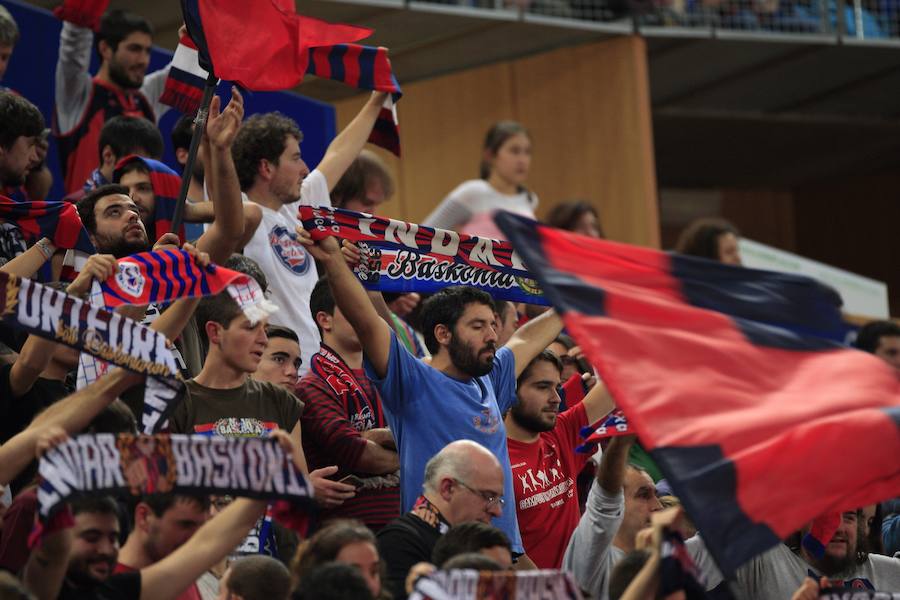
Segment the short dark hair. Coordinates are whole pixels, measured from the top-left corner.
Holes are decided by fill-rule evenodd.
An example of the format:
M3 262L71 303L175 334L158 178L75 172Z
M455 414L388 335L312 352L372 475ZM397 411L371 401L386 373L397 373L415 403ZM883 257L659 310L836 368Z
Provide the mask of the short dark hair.
M15 46L18 42L20 38L20 34L18 26L15 20L6 7L0 5L0 46Z
M438 539L432 551L432 561L438 568L442 568L447 561L460 554L471 552L478 552L483 549L500 546L511 550L511 545L509 539L503 531L491 525L474 521L451 526L445 534Z
M471 569L482 571L499 571L503 570L502 566L494 560L484 555L477 552L466 552L455 556L446 561L441 567L441 570L448 571L452 570Z
M649 553L644 550L635 550L626 554L615 566L610 574L609 587L609 596L610 600L618 600L625 592L630 584L644 566L649 559Z
M529 362L516 380L517 387L530 376L535 366L540 362L547 362L552 364L561 375L563 368L562 360L554 353L548 349L544 349Z
M230 565L230 574L226 583L228 590L246 600L287 600L291 592L291 583L289 571L279 560L266 555L254 555L241 558Z
M291 340L299 344L299 337L295 331L286 327L275 325L267 325L266 332L268 338L282 338Z
M104 41L114 52L122 41L132 33L136 31L146 33L152 37L154 33L151 23L144 17L132 12L119 9L113 9L107 11L100 20L99 27L95 36L95 46L99 54L99 42Z
M575 228L579 219L584 215L589 213L594 215L597 220L597 229L603 237L603 231L599 221L599 215L594 206L583 200L569 200L557 204L551 208L545 220L545 224L561 229L571 231Z
M422 331L426 347L431 354L436 354L440 347L433 331L437 325L442 324L453 330L468 305L476 303L485 305L495 311L495 305L490 295L483 291L475 288L464 286L453 286L444 289L427 299L424 304L421 315Z
M262 269L256 261L246 255L235 253L228 258L223 266L228 269L234 270L249 276L257 282L264 293L268 290L268 281L266 276Z
M381 181L386 199L394 192L394 183L384 163L375 153L364 149L351 164L335 185L330 194L333 205L338 208L343 207L350 201L364 199L370 182L376 179Z
M212 322L217 323L228 329L233 321L243 314L241 309L227 290L218 294L202 298L196 310L198 323L203 323Z
M170 134L173 150L181 148L188 150L192 140L195 114L186 114L181 116L173 127Z
M374 600L366 582L356 566L335 562L331 562L318 566L300 581L299 585L292 595L292 600Z
M89 514L115 515L118 519L119 515L118 505L113 497L106 495L84 494L76 496L76 497L69 502L73 517L83 513Z
M131 154L139 154L158 160L162 157L164 146L162 136L157 126L146 118L120 115L107 120L101 129L98 145L98 153L101 163L103 150L106 146L110 147L117 160Z
M324 312L330 315L334 315L335 301L331 289L328 282L327 276L322 276L316 283L311 294L309 306L311 315L321 336L325 334L324 333L315 316L320 312Z
M139 499L133 503L135 506L139 503L146 504L157 517L160 517L174 506L177 502L182 501L196 504L203 511L208 511L210 507L210 499L209 495L197 494L154 493L137 497Z
M95 205L101 199L107 196L119 194L129 196L129 189L125 186L114 184L109 184L100 186L89 192L77 202L76 207L82 222L86 230L92 235L96 233L96 224Z
M19 137L35 137L41 135L45 128L44 118L36 106L26 99L14 93L7 91L0 91L0 147L6 150L10 149Z
M114 182L119 183L124 175L133 172L138 172L150 175L150 170L147 164L142 160L135 158L133 158L116 168L114 172Z
M880 343L881 337L889 337L900 336L900 325L891 321L882 320L869 322L859 329L854 345L858 349L871 353L876 351Z
M691 223L681 232L675 247L675 251L681 254L719 261L719 237L724 234L730 233L736 236L740 235L738 229L728 221L718 218L700 218Z
M276 166L286 146L286 140L289 135L302 142L303 135L295 121L279 112L252 115L243 123L237 134L232 147L232 154L241 189L245 191L254 185L261 159L267 160Z
M343 548L351 543L366 542L376 545L375 535L365 525L358 521L349 519L334 520L318 531L308 539L301 543L291 562L291 573L294 581L302 583L310 574L323 564L334 560Z

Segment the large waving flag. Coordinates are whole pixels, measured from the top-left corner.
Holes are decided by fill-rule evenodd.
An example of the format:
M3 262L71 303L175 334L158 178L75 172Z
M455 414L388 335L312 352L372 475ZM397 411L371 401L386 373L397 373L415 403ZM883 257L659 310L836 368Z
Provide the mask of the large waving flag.
M877 357L845 347L833 340L841 335L838 295L810 278L738 267L580 236L505 213L496 219L565 321L567 328L599 371L605 384L695 521L718 564L726 575L821 514L856 508L900 494L900 375Z
M57 248L76 249L92 255L95 250L83 225L75 206L67 202L47 202L43 201L25 202L17 202L4 196L0 196L0 222L14 223L19 229L27 242L33 243L44 237L49 238Z
M322 78L332 79L360 89L374 90L391 93L384 103L371 133L368 141L400 156L399 126L395 106L402 96L401 88L392 70L387 48L367 46L355 44L339 44L337 45L314 48L310 50L310 57L307 67L307 73Z
M154 214L152 218L152 231L149 223L147 232L153 242L171 230L181 185L181 177L172 169L160 161L136 155L128 155L121 159L115 166L113 178L114 183L119 183L125 167L135 162L140 162L148 173L155 197L155 203ZM177 233L180 240L185 241L185 231L183 225Z
M212 72L221 79L233 81L250 90L273 91L288 89L300 83L307 70L310 48L356 42L371 35L372 29L342 24L335 24L295 14L293 0L261 0L252 3L252 11L245 0L181 0L185 24L199 52L199 64L204 70Z

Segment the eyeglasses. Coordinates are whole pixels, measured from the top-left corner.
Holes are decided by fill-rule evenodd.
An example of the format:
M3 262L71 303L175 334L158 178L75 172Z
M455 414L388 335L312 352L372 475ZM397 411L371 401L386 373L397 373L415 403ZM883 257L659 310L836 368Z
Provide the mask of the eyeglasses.
M460 480L456 479L457 483L471 492L481 497L486 503L485 509L491 508L496 505L502 508L505 504L505 501L502 497L502 495L498 495L492 492L475 489Z

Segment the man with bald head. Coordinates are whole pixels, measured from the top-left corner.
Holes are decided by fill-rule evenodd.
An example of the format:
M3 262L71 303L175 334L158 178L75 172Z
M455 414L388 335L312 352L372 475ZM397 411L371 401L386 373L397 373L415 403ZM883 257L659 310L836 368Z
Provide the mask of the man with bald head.
M489 524L491 519L501 514L503 506L504 475L500 464L496 457L482 445L468 440L459 440L449 444L427 462L425 468L423 490L411 511L394 520L377 534L380 555L387 565L387 586L395 599L405 598L404 581L410 568L417 563L430 561L434 544L451 526L468 521L478 521Z

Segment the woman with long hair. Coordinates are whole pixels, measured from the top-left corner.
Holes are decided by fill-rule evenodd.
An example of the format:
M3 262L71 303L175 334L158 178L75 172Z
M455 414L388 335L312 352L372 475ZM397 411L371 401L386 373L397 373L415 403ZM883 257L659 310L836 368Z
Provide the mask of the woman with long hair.
M424 221L425 225L483 237L503 239L503 235L493 222L493 213L500 209L534 218L538 197L525 187L531 161L531 139L525 127L515 121L499 121L487 133L484 144L479 179L465 181L455 188Z

